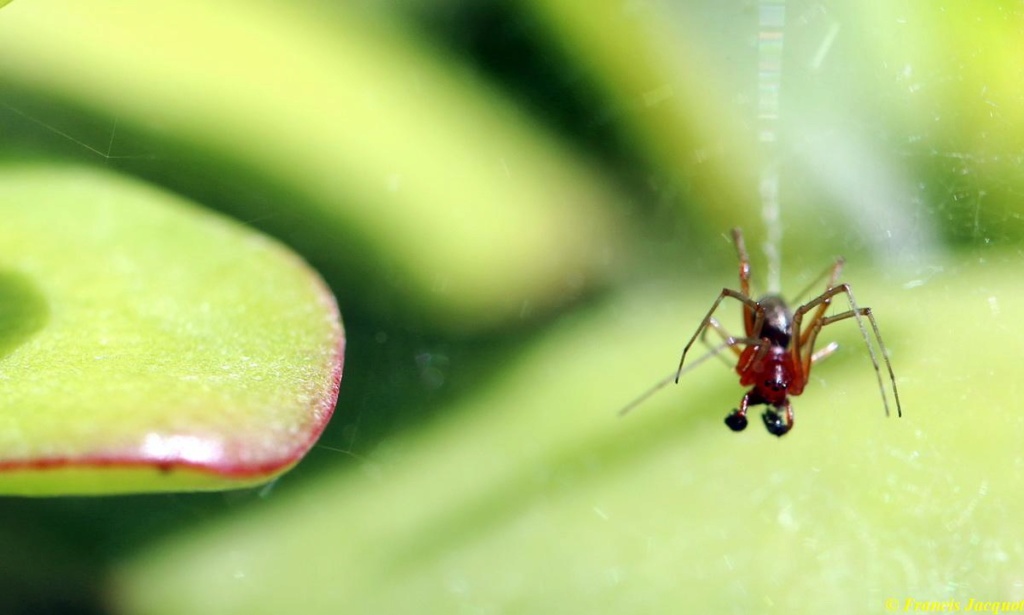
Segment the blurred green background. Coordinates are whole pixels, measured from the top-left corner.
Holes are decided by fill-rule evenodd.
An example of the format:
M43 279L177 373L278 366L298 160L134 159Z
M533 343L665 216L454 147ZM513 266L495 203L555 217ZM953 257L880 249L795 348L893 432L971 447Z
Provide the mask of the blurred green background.
M1024 87L1024 11L1019 2L617 2L407 0L390 2L144 2L20 0L0 9L0 163L83 164L151 182L283 240L322 273L339 299L349 342L336 416L317 446L296 469L266 488L221 493L34 500L5 498L0 504L0 611L12 613L419 613L880 612L911 609L913 601L1024 600L1024 466L1019 391ZM873 306L892 356L906 416L887 420L866 352L853 324L824 330L842 349L816 370L796 405L796 428L781 440L765 433L756 416L743 434L730 433L721 421L743 394L732 371L710 361L621 421L615 411L675 367L680 349L722 287L737 284L729 227L745 228L759 290L766 285L764 185L778 179L783 292L796 293L841 253L860 305ZM729 305L722 323L738 329L738 309Z

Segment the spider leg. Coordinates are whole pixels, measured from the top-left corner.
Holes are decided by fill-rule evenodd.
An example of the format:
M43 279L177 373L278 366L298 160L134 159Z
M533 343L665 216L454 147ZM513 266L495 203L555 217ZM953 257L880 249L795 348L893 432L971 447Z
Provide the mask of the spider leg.
M794 414L791 403L787 399L781 407L784 411L780 417L778 410L781 408L777 406L766 409L762 416L764 422L767 430L772 434L781 437L790 431L794 424Z
M838 344L834 342L817 352L813 350L818 336L823 326L825 318L823 317L812 321L805 331L806 335L806 344L799 349L801 354L797 354L798 366L802 371L805 383L809 376L811 368L816 361L825 358L830 355L838 348Z
M740 342L726 330L715 318L710 318L708 325L700 335L700 340L708 349L715 348L707 340L708 329L714 329L725 344L738 358L741 356L742 352L738 347ZM717 357L721 358L724 363L731 368L732 365L722 354L718 353Z
M730 429L737 432L744 430L748 422L746 417L750 403L751 393L747 392L742 398L738 409L736 409L726 417L725 422Z
M804 305L794 313L793 334L790 351L794 367L797 371L793 379L794 394L801 392L809 377L811 367L814 362L814 344L817 334L815 330L816 323L820 322L829 306L833 295L829 293L835 288L845 262L842 257L838 257L834 262L797 295L797 299L808 292L823 279L827 278L826 289L821 295ZM805 312L809 310L815 308L805 332L801 333L801 321ZM819 358L823 358L832 352L830 350Z
M798 308L794 314L794 337L799 335L802 317L808 312L829 301L837 295L846 295L851 309L835 315L812 319L806 335L806 357L802 365L806 376L814 359L813 346L818 334L823 327L852 317L857 323L866 346L875 371L886 414L890 415L890 409L879 364L874 346L871 344L864 320L869 322L890 379L898 415L902 417L902 412L894 372L876 320L870 308L859 308L849 285L844 283L827 290L818 297Z
M791 343L791 352L794 366L799 372L793 379L800 384L793 393L800 394L809 377L811 368L814 362L814 346L820 328L819 324L825 316L825 312L830 305L833 297L837 294L835 284L845 261L840 256L816 281L829 274L828 286L822 294L801 306L794 312L793 325L793 340L797 343ZM804 315L814 307L810 320L802 332L802 323ZM833 351L823 353L822 359ZM806 289L801 294L807 293Z
M842 257L837 257L835 261L824 270L809 283L801 292L794 296L791 300L793 304L799 304L801 299L805 296L824 279L828 278L828 282L826 285L826 289L834 287L837 283L846 259Z
M826 347L815 352L811 356L811 364L814 364L829 357L838 349L839 345L838 343L833 341L829 343Z
M739 272L740 292L745 296L749 298L751 296L750 287L750 261L741 230L737 227L732 229L732 236L737 252L737 256L739 263ZM754 326L755 318L754 313L749 306L744 306L743 311L743 319L745 331L749 337L755 330Z
M677 371L673 371L620 409L617 414L622 417L639 405L658 391L678 378ZM728 345L725 341L717 346L710 348L710 350L693 361L685 368L682 373L688 372L712 357L720 354Z
M759 329L763 323L764 317L764 311L758 304L747 296L737 291L724 288L714 302L699 326L685 346L682 352L675 379L677 383L682 373L683 367L687 353L695 341L710 324L715 312L724 298L729 297L733 298L744 304L745 310L749 309L757 313L753 323ZM739 343L750 343L750 338L730 338L726 340L727 345L732 346ZM760 343L758 339L753 342Z
M828 277L825 292L819 298L828 293L831 289L835 288L845 262L843 258L839 257L831 266L815 279L813 283L801 292L793 302L798 303L798 298L805 295L815 285L823 278ZM817 307L811 319L811 323L821 319L831 302L831 296L824 299ZM803 337L797 336L798 342L798 346L802 348L807 345L806 333Z
M768 353L772 346L771 340L764 338L758 340L752 339L743 340L747 346L755 346L758 350L748 358L746 362L741 365L737 364L736 368L738 372L746 372L753 365L763 360Z

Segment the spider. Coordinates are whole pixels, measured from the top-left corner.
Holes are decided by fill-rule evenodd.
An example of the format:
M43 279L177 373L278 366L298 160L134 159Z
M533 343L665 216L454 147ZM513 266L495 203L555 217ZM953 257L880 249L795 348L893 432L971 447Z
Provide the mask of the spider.
M834 352L839 346L834 341L819 351L814 350L816 340L823 327L852 318L857 322L875 371L886 414L890 416L890 408L875 350L870 342L864 320L869 321L890 379L898 417L902 414L894 373L876 321L870 308L858 307L850 285L837 282L845 261L840 257L797 298L801 297L824 278L828 278L824 292L792 311L779 294L770 293L755 301L750 295L750 264L741 229L734 228L732 234L738 257L740 290L723 289L682 351L678 369L620 411L623 415L670 381L678 382L683 372L687 354L698 337L705 343L708 328L713 329L724 341L688 367L692 367L727 348L737 356L736 371L743 387L751 387L725 421L729 428L737 432L746 429L748 408L762 404L768 407L761 416L769 433L781 437L790 431L794 424L794 413L789 398L800 395L807 384L812 366ZM745 337L731 336L714 317L721 302L728 297L741 302ZM837 295L846 295L851 309L826 317L827 310Z

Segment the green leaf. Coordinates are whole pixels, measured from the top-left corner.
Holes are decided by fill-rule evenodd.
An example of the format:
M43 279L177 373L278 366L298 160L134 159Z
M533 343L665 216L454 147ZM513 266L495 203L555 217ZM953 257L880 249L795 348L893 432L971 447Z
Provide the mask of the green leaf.
M0 175L0 492L33 495L234 488L269 480L295 464L315 441L333 411L341 372L343 336L333 296L314 273L292 253L270 239L146 185L99 171L69 168L7 166Z
M686 296L647 292L574 318L516 356L497 382L444 414L445 420L388 441L377 455L250 514L161 545L125 564L118 577L122 612L135 614L388 613L416 612L577 613L671 612L684 604L689 612L761 612L767 604L782 612L883 611L885 599L1005 596L1017 575L1024 475L1010 469L1019 446L1019 368L1002 332L1015 330L1024 299L1016 287L1017 258L990 257L985 264L905 285L861 281L872 273L849 263L858 300L875 311L898 377L905 416L886 418L873 370L854 322L837 323L824 329L820 343L839 340L840 351L816 367L805 393L794 400L797 426L781 439L766 433L755 414L747 431L733 434L721 421L743 395L733 371L716 361L701 365L622 420L615 410L675 367L680 350L720 287L687 288ZM729 303L718 313L726 327L736 328L740 309ZM938 334L931 310L958 324Z
M140 131L222 159L272 181L292 197L286 211L274 212L289 239L306 254L344 255L372 280L384 280L403 300L381 302L377 312L408 305L442 325L464 331L520 318L524 309L556 305L577 294L581 285L604 277L609 246L614 244L611 211L621 200L605 179L583 164L478 77L396 25L368 19L344 2L323 13L286 3L184 0L170 3L129 3L101 0L86 5L68 0L44 0L16 4L0 23L0 76L117 119L120 132ZM242 202L236 216L267 218L265 210L245 211Z

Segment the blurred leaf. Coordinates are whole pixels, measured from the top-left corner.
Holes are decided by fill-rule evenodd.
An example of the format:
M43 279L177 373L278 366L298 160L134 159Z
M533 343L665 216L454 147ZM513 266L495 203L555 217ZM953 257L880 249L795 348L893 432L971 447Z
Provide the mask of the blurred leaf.
M23 156L89 154L258 226L313 261L345 303L360 374L334 429L345 455L326 445L275 491L179 496L8 501L8 520L14 606L29 604L55 582L80 602L113 557L126 557L104 591L125 613L664 612L673 610L862 613L886 609L886 601L1021 597L1020 502L1017 321L1020 217L1021 3L871 3L579 3L539 0L523 3L270 1L134 3L33 0L0 11L0 155L5 165ZM821 271L813 257L845 253L859 301L874 307L894 359L906 416L888 421L855 325L830 326L822 340L842 343L796 400L797 428L781 441L765 433L756 415L745 434L731 434L721 421L742 395L733 370L709 362L622 421L614 411L667 372L722 282L703 288L698 273L732 257L722 230L742 223L763 285L758 244L767 235L759 182L778 180L784 240L771 244L808 276ZM60 313L37 277L4 266L0 254L0 382L9 362L52 333ZM541 331L515 325L532 310L559 304L600 282L623 253L651 268L627 271L631 281L668 267L680 293L641 290L632 298L564 314ZM630 209L585 160L593 151L606 154L607 172L633 181ZM182 468L164 476L126 477L124 490L193 478ZM516 107L528 107L561 129L558 142ZM977 248L957 255L941 241L969 239ZM65 553L70 563L33 563L36 553ZM151 545L178 518L189 531ZM403 5L424 18L418 25L394 19ZM89 474L109 485L120 476L108 468Z
M343 338L334 299L315 274L290 252L263 236L141 184L102 172L52 167L10 165L0 170L0 377L3 386L0 401L0 493L40 495L233 488L267 481L293 465L312 445L332 413L341 373Z
M342 4L323 14L277 2L220 2L126 3L110 0L83 4L66 0L43 0L15 4L0 21L0 78L116 117L122 127L149 131L225 157L286 185L296 196L287 215L299 221L288 237L301 251L331 254L351 270L371 273L380 288L389 284L427 315L456 330L467 330L519 317L525 304L534 309L563 302L602 277L611 243L611 208L619 199L601 178L577 161L474 74L394 25L367 18ZM239 218L262 217L266 212L239 212Z
M1024 7L1014 2L976 3L958 0L940 5L929 3L882 3L860 6L850 12L853 40L871 39L872 45L859 46L856 53L872 71L878 100L873 106L892 127L892 141L923 177L923 192L936 209L936 218L943 221L948 236L975 242L1024 237L1024 222L1019 214L1024 178L1019 171L1024 135L1019 128L1024 122L1024 68L1019 60L1024 54Z
M991 259L987 264L900 286L853 282L861 302L874 308L891 351L904 405L904 418L886 419L875 377L854 324L825 328L821 343L838 338L841 351L815 369L806 392L795 400L797 427L781 440L766 433L755 415L749 430L732 434L721 421L742 395L733 372L712 360L623 420L616 418L615 409L675 367L679 348L705 311L716 287L683 298L647 292L566 323L520 356L494 385L451 410L444 421L388 442L375 456L252 514L175 539L125 564L116 579L121 613L137 615L301 612L306 613L486 612L523 613L666 613L685 603L694 612L760 612L768 605L782 612L881 612L885 599L1018 598L1024 478L1016 469L1022 420L1015 401L1020 395L1013 348L1004 342L1024 304L1013 279L1019 259ZM940 344L930 312L938 309L960 328L945 330ZM720 313L727 327L736 327L739 309Z
M616 119L630 133L630 141L664 177L673 178L666 190L683 192L674 199L691 219L711 229L727 228L758 214L757 172L761 161L755 134L754 83L747 79L741 93L736 70L742 70L745 60L752 76L757 67L753 48L733 46L728 57L717 55L707 30L702 28L700 8L667 3L576 3L557 0L532 0L527 3L547 25L568 59L583 65L609 97ZM723 19L722 29L742 22Z
M613 103L617 121L629 130L634 145L667 177L679 176L683 214L714 231L761 218L760 179L776 171L781 185L782 214L787 235L799 239L803 250L852 252L853 236L870 246L879 260L925 261L939 249L940 234L976 241L1024 236L1024 223L1018 214L1024 179L1019 172L1024 106L1024 11L1017 2L871 3L845 2L805 6L776 2L744 3L635 3L598 5L550 0L530 0L528 4L550 28L568 60L585 66ZM776 97L778 116L761 108Z

